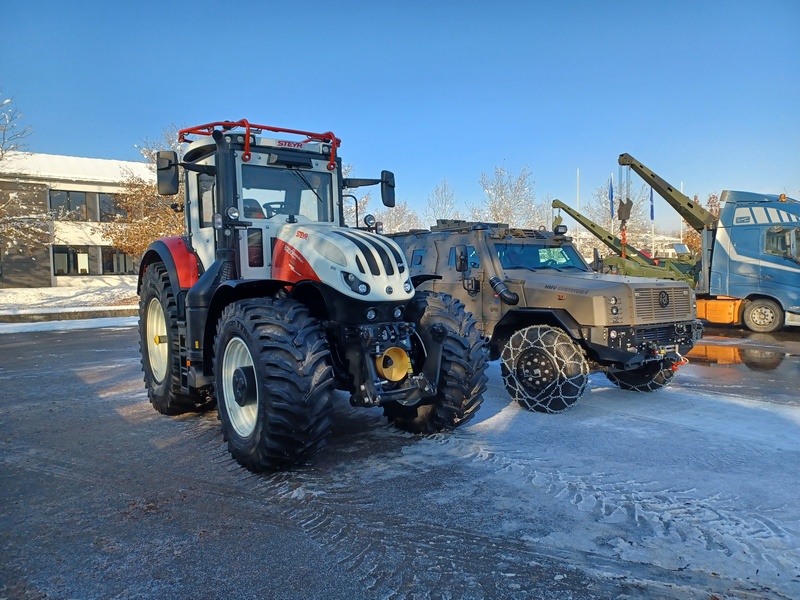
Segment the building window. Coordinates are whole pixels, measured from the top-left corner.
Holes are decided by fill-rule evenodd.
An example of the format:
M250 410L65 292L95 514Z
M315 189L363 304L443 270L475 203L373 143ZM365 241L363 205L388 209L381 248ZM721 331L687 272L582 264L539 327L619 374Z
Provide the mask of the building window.
M68 191L58 190L50 190L50 208L55 214L56 219L79 221L88 221L87 208L87 200L85 192Z
M90 272L89 246L53 246L53 260L54 274L58 276L63 275L83 275L94 274Z
M99 193L98 196L100 220L102 222L113 222L121 218L127 218L127 212L116 205L114 195L106 193Z
M111 247L102 247L102 274L131 274L135 273L133 257L125 253L118 249Z

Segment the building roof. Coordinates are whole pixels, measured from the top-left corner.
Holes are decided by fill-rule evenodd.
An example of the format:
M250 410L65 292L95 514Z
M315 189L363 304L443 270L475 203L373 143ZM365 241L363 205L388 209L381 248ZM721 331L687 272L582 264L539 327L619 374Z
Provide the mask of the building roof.
M65 180L98 183L118 183L131 174L151 181L155 177L150 165L144 162L114 160L47 154L22 152L7 152L0 163L0 177L4 176L27 177L49 181Z

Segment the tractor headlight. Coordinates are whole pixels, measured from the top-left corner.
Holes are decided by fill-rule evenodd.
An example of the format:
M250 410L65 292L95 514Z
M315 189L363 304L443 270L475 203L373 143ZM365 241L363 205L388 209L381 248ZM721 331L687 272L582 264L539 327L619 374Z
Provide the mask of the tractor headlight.
M413 288L412 284L411 284L410 280L406 280L403 285L403 288L406 293L411 293Z
M234 206L232 206L227 209L226 213L228 217L232 220L238 220L240 216L240 213L238 208Z
M403 312L402 307L396 307L394 310L393 315L395 319L400 319L402 316Z
M364 218L364 222L367 227L371 228L375 226L376 220L375 216L371 214L367 214Z
M351 273L342 271L342 274L344 281L349 288L353 291L361 295L365 295L369 294L370 290L370 286L366 283L361 280Z
M368 321L374 321L377 317L377 312L375 309L371 308L369 309L368 309L366 313L366 317Z

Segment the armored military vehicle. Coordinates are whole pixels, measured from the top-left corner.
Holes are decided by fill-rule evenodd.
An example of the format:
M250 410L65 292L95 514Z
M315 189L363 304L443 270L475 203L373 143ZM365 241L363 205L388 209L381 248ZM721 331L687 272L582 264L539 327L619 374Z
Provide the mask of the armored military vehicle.
M530 410L553 413L567 409L582 395L591 372L604 372L609 380L623 389L650 392L670 384L685 355L702 335L702 325L696 318L696 302L693 290L684 282L593 273L566 233L566 226L560 225L551 231L512 228L505 224L441 220L431 229L389 234L405 251L414 285L451 295L461 300L478 320L478 326L490 339L489 360L502 359L501 370L505 386L511 397Z

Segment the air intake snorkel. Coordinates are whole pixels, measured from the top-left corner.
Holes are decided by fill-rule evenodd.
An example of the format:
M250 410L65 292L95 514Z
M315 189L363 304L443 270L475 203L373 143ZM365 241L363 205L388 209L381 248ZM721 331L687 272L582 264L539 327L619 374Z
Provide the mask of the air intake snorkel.
M494 276L489 279L489 284L501 300L507 304L512 305L516 305L519 300L518 294L511 292L498 276Z

